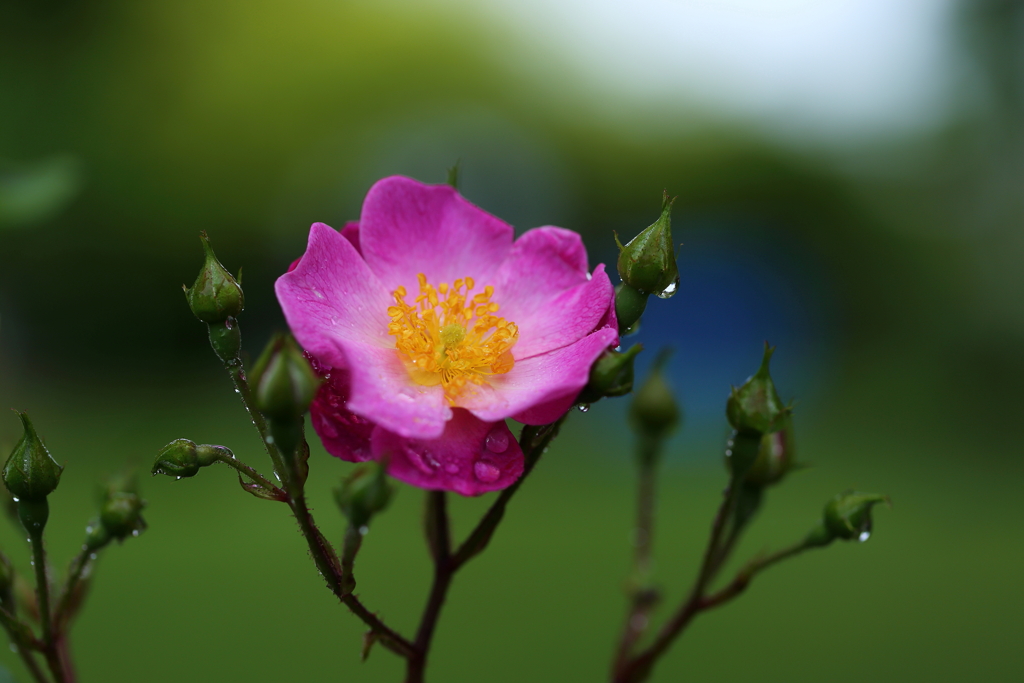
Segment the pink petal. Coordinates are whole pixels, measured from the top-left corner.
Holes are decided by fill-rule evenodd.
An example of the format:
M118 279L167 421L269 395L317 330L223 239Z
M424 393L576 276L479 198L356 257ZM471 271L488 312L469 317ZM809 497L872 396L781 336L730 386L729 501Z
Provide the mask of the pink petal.
M521 476L524 465L523 453L516 439L502 421L490 423L479 420L467 411L456 408L440 439L414 439L404 438L381 427L375 428L372 439L373 455L375 459L387 458L389 475L410 484L425 489L454 491L463 495L472 496L508 487Z
M358 252L360 251L358 229L358 222L348 222L340 232L342 236L349 240ZM296 269L302 258L301 256L291 263L286 272L291 272Z
M552 421L567 410L573 400L589 379L590 368L600 353L617 339L616 331L606 328L597 331L572 344L541 355L517 361L509 373L490 377L488 387L481 387L479 391L459 397L459 405L468 409L482 420L493 421L510 417L531 424L540 424ZM544 410L534 415L529 409L544 405ZM550 419L542 419L536 415L546 418L554 414ZM553 412L561 407L561 412Z
M509 256L499 269L493 299L500 307L498 314L519 326L520 338L512 352L517 361L574 343L598 327L613 305L614 291L603 265L599 265L592 276L588 274L585 249L578 233L554 227L544 227L528 231L516 241Z
M315 431L322 441L328 453L351 462L361 462L372 458L370 439L375 425L368 420L351 412L347 406L349 391L349 373L341 368L327 369L324 382L310 408L310 421Z
M410 438L431 439L441 435L452 414L441 385L423 386L413 383L405 366L394 348L382 348L365 344L346 342L344 346L345 364L351 375L348 409L401 436Z
M359 228L359 240L365 260L389 293L402 284L413 295L418 292L417 275L422 272L434 286L441 282L452 283L457 279L471 277L477 281L478 290L491 283L499 265L511 249L513 230L511 226L470 203L448 185L425 185L409 178L394 176L379 181L369 191L363 205Z
M354 413L408 437L431 438L440 435L451 413L440 387L422 387L413 383L395 351L394 340L387 332L387 309L392 301L387 291L368 268L348 239L324 224L317 223L311 227L309 246L296 269L278 279L275 288L287 321L296 339L309 354L326 366L348 368L351 380L347 408Z

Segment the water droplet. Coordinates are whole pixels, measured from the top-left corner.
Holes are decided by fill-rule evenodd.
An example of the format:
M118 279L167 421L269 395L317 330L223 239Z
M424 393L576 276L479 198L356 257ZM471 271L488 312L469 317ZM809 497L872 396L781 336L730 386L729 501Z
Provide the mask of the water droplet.
M95 553L90 553L89 558L91 560L96 560L97 558L97 554Z
M477 479L484 483L493 483L501 476L501 472L498 467L490 463L481 460L474 463L474 474Z
M865 542L870 538L871 534L871 530L862 530L858 537L858 542Z
M133 531L132 529L131 535L134 537L138 537L140 532L139 531L138 529L134 529Z
M358 529L358 533L363 536L364 536L369 532L369 528L365 525L361 525Z
M12 497L12 500L15 502L19 502L19 498L17 497Z
M584 413L588 412L590 408L590 404L585 403L581 403L577 407L579 411Z
M274 442L274 437L270 435L268 435L265 440L268 445L272 445Z
M178 480L182 479L182 476L176 476L175 479Z
M13 642L9 645L12 652L16 653L19 651L17 646L16 646Z
M677 292L679 280L678 276L673 282L668 285L665 289L658 293L657 292L657 296L662 299L666 299L671 297Z
M487 436L485 440L485 447L489 450L495 453L503 453L508 449L509 443L509 435L507 431L500 426L493 429Z

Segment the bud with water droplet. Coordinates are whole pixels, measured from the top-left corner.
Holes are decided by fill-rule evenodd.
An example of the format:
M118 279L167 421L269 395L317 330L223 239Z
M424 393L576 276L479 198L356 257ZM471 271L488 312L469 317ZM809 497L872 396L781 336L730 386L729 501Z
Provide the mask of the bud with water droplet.
M616 239L620 252L617 265L622 282L640 292L666 298L674 294L679 279L671 231L671 208L674 198L670 198L666 191L664 195L661 214L658 220L640 233L624 246Z
M211 465L226 456L231 457L230 451L222 446L218 446L205 444L199 445L188 439L176 439L161 449L151 470L153 475L160 474L182 478L195 476L201 468Z
M133 475L124 475L112 479L105 488L100 507L100 525L109 536L121 541L130 536L139 536L148 526L140 514L147 503L139 496L137 478Z
M775 349L766 343L762 362L758 371L739 388L734 387L727 402L726 414L732 427L741 433L768 434L779 430L792 410L784 405L777 392L769 371L769 361Z
M889 497L881 494L870 494L852 491L848 491L837 495L826 505L823 517L823 523L824 531L832 538L865 541L869 538L872 530L872 521L871 510L876 504L881 503L891 504ZM819 534L819 540L825 536Z
M645 381L637 391L629 409L629 421L634 430L643 440L654 443L664 440L676 429L681 421L681 411L669 386L664 377L663 369L671 353L666 349L659 353ZM656 452L657 449L640 448L641 453Z
M222 323L230 317L237 317L244 308L244 295L241 287L235 279L218 260L210 244L206 232L201 232L200 237L203 247L205 258L202 268L193 286L185 289L187 300L194 315L200 320L207 323Z
M269 343L257 361L251 374L251 381L257 408L269 418L288 419L297 418L306 412L316 395L322 381L290 335L278 334Z
M589 381L577 399L579 403L590 404L604 397L615 397L627 394L633 389L634 375L634 363L636 355L644 348L639 344L635 344L624 352L609 350L604 351L591 368Z
M342 480L341 486L334 491L335 500L353 528L359 529L368 525L373 515L386 509L394 492L393 486L386 476L386 467L382 462L371 462L361 464Z
M10 492L19 502L43 500L58 486L63 467L54 461L48 450L38 436L32 423L26 413L18 412L23 425L23 435L6 462L2 474L5 485Z

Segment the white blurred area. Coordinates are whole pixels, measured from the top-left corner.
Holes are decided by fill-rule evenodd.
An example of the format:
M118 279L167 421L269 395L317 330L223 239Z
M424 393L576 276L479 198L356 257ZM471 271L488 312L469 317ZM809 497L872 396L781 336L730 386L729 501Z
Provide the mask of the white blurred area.
M595 96L594 106L613 117L637 115L637 110L673 109L690 115L701 123L722 118L789 137L809 136L819 143L843 133L855 136L900 132L940 122L948 111L955 72L950 26L954 3L950 0L433 0L461 12L474 13L511 36L511 41L495 43L496 60L549 86L554 96L567 85L581 85Z

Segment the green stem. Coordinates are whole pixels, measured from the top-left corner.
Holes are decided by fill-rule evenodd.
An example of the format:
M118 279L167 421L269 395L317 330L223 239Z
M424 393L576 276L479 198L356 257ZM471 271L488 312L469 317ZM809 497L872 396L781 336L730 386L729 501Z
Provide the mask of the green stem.
M73 679L69 675L65 668L57 648L57 640L53 625L53 616L50 606L50 590L45 551L43 544L42 531L31 532L29 537L31 542L34 568L36 576L38 604L42 629L42 651L55 681L59 683L73 683Z
M426 533L434 561L434 576L430 594L419 625L415 642L415 656L408 658L406 683L422 683L432 638L449 588L456 569L452 563L449 522L446 495L444 491L428 491L427 498Z
M626 621L616 654L615 670L624 665L637 643L646 631L650 620L650 615L658 600L658 594L651 584L656 473L660 444L649 440L642 440L639 446L638 458L639 468L637 506L637 524L635 530L634 568L631 583L630 607L627 613Z
M76 589L81 580L89 575L94 560L93 556L106 546L112 540L108 538L97 545L86 545L80 553L72 560L64 586L61 591L54 613L54 620L58 632L66 631L66 626L73 616L72 612Z
M33 655L33 649L38 649L38 645L32 642L31 633L26 625L5 608L0 607L0 621L16 651L34 680L38 683L50 683Z
M227 449L223 449L232 454L223 453L219 453L217 457L217 461L224 463L257 483L262 487L280 496L282 500L286 499L287 493L253 468L235 458L233 454Z
M289 504L306 540L311 554L318 569L335 595L378 636L383 645L397 654L407 658L413 656L415 649L412 643L388 627L364 606L355 595L345 590L346 582L341 563L330 544L316 526L302 492L289 498Z
M274 443L270 433L269 427L263 415L256 409L252 393L247 381L241 359L237 357L224 362L224 366L231 378L244 406L249 414L252 421L260 435L266 451L271 459L275 470L281 478L285 478L287 475L281 455Z

